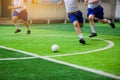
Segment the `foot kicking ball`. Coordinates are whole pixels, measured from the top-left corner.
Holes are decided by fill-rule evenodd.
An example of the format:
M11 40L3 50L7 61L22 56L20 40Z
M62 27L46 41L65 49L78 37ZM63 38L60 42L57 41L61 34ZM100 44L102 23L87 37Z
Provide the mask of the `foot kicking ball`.
M59 46L56 44L55 44L51 46L51 50L54 52L57 52L59 50Z

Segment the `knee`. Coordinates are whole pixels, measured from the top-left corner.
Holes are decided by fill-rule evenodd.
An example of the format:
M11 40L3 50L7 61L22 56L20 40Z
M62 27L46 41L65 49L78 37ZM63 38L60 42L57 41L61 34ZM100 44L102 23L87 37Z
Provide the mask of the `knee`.
M93 21L94 19L94 15L90 15L88 18L89 21Z
M17 22L17 18L13 17L12 20L15 24Z
M78 21L74 21L73 24L76 28L79 24L79 22Z
M95 19L91 17L88 18L89 21L93 21Z

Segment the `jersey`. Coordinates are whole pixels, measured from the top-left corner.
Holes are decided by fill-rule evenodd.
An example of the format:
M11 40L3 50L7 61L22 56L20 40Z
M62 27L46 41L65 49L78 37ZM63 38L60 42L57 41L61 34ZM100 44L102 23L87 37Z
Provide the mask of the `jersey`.
M64 0L65 5L66 9L67 14L68 13L75 12L80 10L79 7L79 0Z
M15 8L17 6L22 6L19 8L15 10L19 13L25 9L24 1L22 0L14 0L14 4Z
M99 6L100 5L100 1L100 0L99 1L99 2L94 3L92 4L88 4L88 8L94 9L95 8ZM93 0L88 0L88 2L91 2L95 0Z

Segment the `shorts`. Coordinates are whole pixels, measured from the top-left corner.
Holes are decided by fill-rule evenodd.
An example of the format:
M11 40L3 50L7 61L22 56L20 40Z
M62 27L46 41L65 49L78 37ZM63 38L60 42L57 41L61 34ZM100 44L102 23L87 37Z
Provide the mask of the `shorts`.
M22 19L23 21L27 21L28 17L28 14L26 10L24 10L19 13L16 11L15 10L13 16L18 16L18 19Z
M97 7L93 9L89 8L88 9L87 17L92 14L97 18L99 19L103 19L104 17L104 15L103 8L100 6Z
M74 21L78 21L79 23L83 23L82 11L81 13L81 11L77 11L77 12L68 13L68 17L71 23L72 22L73 24Z

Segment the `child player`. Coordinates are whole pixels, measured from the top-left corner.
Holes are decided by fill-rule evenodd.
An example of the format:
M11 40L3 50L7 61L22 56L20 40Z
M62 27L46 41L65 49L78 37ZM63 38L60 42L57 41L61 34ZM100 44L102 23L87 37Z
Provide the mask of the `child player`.
M74 28L80 39L79 42L83 44L87 44L86 43L82 34L82 32L80 28L83 26L83 20L82 13L79 8L79 0L60 0L57 4L58 6L63 4L61 3L64 1L66 9L66 11L68 15L69 20L73 23Z
M25 7L24 2L23 0L13 0L14 6L10 6L7 8L15 10L14 11L12 21L13 19L14 25L15 25L17 29L16 29L15 33L21 32L21 30L19 24L17 22L18 19L22 19L24 22L25 27L26 25L27 30L27 34L30 34L31 33L28 21L27 22L28 14Z
M103 8L100 4L100 0L84 0L84 3L87 4L88 4L88 11L87 15L89 20L89 22L92 32L90 36L88 37L93 37L97 36L96 31L94 25L94 19L95 17L99 19L100 21L100 22L104 23L108 23L112 28L115 28L114 22L113 24L110 20L104 18L104 15Z

